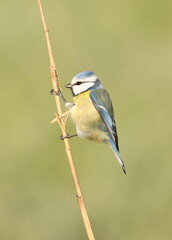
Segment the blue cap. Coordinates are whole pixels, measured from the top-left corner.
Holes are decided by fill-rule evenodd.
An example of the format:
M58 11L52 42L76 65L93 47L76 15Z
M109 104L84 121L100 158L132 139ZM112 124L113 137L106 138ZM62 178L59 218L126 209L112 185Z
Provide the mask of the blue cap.
M90 77L94 75L96 75L91 71L83 71L85 72L78 73L74 78L78 79L82 79Z

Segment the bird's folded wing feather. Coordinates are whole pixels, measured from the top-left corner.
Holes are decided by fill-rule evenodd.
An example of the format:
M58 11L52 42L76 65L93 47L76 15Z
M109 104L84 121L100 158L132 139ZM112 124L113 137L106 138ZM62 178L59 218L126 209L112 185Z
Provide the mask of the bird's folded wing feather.
M91 91L90 93L90 97L92 101L93 104L100 115L106 127L109 134L109 142L112 147L112 148L117 159L122 167L123 170L126 175L126 170L123 162L120 156L118 145L118 139L117 135L115 122L113 116L113 109L110 97L106 90L102 89L98 89L100 90ZM110 99L105 99L105 98L109 98Z
M114 142L118 150L118 140L117 135L115 122L113 118L113 109L110 97L108 93L105 89L98 89L100 90L95 90L90 92L90 97L93 104L96 109L100 115L108 131L109 135Z

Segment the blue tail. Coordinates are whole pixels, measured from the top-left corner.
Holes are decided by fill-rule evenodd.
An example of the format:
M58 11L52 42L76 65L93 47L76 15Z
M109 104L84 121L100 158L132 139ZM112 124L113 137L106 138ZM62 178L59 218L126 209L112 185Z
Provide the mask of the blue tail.
M126 171L124 163L121 158L119 151L118 151L114 142L110 137L109 141L110 147L111 145L112 150L114 153L118 161L121 166L124 173L126 174Z

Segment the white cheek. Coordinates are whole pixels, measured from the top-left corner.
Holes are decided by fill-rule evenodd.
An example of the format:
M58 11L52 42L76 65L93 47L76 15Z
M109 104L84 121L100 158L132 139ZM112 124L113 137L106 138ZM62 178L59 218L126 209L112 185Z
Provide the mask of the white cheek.
M85 91L94 85L94 83L90 82L84 82L86 83L81 83L83 84L73 86L73 91L75 95L79 94Z

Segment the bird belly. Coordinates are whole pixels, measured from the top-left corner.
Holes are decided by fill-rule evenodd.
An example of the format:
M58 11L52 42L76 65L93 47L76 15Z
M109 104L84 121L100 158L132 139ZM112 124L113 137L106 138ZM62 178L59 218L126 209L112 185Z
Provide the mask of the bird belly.
M108 136L106 132L106 128L98 112L95 108L91 101L89 96L89 92L86 92L74 97L74 107L70 110L71 117L74 122L76 126L76 130L79 137L86 138L93 141L100 142L107 142L108 138Z

